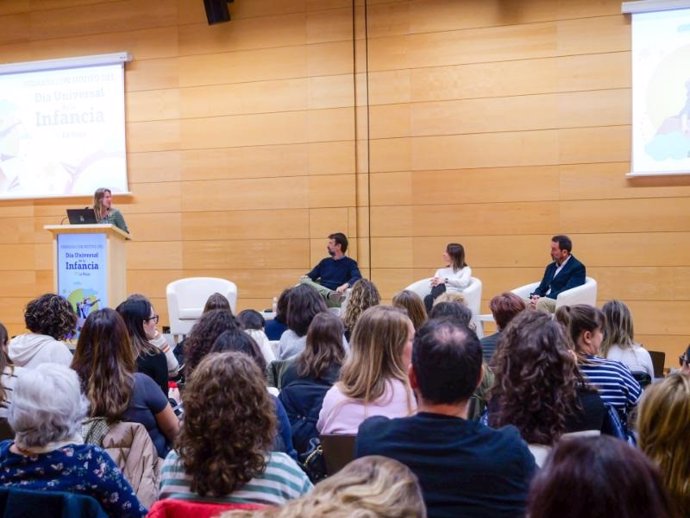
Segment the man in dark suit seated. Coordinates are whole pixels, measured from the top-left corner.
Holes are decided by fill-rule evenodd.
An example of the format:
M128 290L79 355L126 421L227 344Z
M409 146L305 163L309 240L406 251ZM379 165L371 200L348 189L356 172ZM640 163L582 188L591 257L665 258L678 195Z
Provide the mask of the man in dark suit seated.
M562 292L584 284L586 280L586 267L572 255L572 242L568 236L562 235L552 236L551 249L551 256L553 260L546 268L540 284L530 295L530 303L531 307L553 313L556 308L556 298Z
M430 518L482 517L509 518L523 516L530 481L536 469L534 458L515 427L511 425L496 430L467 419L468 402L482 377L482 352L477 335L466 327L447 319L432 319L422 326L414 338L412 358L408 373L410 384L417 396L418 414L395 419L379 416L369 417L359 426L355 449L356 456L381 455L397 460L408 466L418 477Z

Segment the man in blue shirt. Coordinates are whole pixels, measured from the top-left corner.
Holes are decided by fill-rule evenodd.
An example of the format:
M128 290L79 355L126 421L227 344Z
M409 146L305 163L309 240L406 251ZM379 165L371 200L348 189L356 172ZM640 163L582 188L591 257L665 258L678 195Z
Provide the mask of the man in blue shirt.
M451 517L511 518L524 515L529 483L536 469L534 458L515 427L511 426L495 429L467 419L468 402L482 377L482 353L479 341L474 332L450 320L432 319L420 328L414 339L411 365L408 370L410 384L417 396L418 413L412 416L394 419L378 416L367 419L359 426L355 449L356 457L382 455L405 463L418 477L430 518Z
M330 307L339 307L345 296L346 290L362 277L356 261L345 255L348 247L347 237L342 233L338 232L329 235L327 248L329 256L320 261L311 271L301 278L300 282L314 287L324 298Z

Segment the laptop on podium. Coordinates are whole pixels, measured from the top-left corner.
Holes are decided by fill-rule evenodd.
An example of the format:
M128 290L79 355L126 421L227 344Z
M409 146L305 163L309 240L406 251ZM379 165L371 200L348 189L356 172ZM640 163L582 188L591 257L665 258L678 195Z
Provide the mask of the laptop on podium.
M93 208L86 208L82 209L66 209L68 219L70 224L74 225L83 224L96 224L97 222Z

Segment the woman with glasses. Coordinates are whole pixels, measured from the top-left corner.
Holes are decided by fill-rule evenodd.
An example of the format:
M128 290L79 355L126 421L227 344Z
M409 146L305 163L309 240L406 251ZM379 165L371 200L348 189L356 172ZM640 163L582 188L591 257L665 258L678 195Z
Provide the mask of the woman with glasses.
M165 353L149 341L157 338L156 324L160 321L150 301L142 295L131 295L115 309L124 321L127 328L130 340L135 353L137 370L149 376L156 382L167 397L168 391L168 362ZM174 360L174 355L170 351L170 355Z

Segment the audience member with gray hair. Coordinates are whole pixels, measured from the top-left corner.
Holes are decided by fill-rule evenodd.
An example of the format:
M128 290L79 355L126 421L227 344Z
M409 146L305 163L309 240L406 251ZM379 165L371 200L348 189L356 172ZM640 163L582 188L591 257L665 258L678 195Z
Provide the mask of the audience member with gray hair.
M14 441L8 440L0 443L0 486L32 490L45 490L71 492L89 495L98 500L109 516L128 517L143 517L147 511L139 502L132 488L108 454L96 446L83 444L80 433L81 421L86 414L87 402L81 392L79 378L75 371L58 364L44 363L31 370L25 370L17 381L7 419L16 433Z

